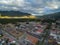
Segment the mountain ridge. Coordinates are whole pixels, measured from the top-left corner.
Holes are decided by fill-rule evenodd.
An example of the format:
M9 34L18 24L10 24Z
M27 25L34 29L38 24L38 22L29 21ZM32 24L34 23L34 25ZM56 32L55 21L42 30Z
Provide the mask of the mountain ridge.
M31 14L18 11L0 11L0 15L3 16L24 16L27 15L25 16L31 15Z
M41 16L36 16L39 18L51 18L60 19L60 12L57 12L52 14L48 14Z

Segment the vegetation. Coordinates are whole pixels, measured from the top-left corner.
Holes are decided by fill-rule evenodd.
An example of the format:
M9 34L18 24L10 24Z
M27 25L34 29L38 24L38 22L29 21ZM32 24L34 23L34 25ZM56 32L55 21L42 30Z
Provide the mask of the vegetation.
M40 19L0 19L0 23L4 24L11 23L22 22L27 21L25 22L30 21L40 21Z

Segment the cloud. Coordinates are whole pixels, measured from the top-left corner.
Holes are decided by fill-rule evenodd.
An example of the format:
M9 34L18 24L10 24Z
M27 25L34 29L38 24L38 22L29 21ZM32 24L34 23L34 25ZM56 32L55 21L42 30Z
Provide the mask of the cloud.
M51 9L58 9L60 7L59 4L60 2L58 1L50 1L52 2L47 2L47 6Z
M1 0L0 3L0 4L11 5L20 6L24 5L25 1L24 3L24 0Z
M17 11L15 10L26 12L37 15L42 15L48 12L49 12L49 13L53 11L51 10L55 10L60 8L60 1L58 0L0 0L0 10L12 10Z

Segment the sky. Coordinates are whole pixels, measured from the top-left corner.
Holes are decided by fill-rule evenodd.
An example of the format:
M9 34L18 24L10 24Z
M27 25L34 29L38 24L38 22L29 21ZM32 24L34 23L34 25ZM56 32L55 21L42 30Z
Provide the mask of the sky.
M60 0L0 0L0 10L3 11L8 11L12 10L16 11L20 11L29 13L33 15L40 15L40 16L45 14L49 14L57 12L60 12Z

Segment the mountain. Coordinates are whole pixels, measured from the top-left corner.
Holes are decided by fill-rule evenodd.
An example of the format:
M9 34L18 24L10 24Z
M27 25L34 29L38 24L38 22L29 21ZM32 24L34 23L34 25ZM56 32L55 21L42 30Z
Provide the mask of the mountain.
M3 16L24 16L27 15L25 16L31 15L31 14L18 11L0 11L0 14Z
M36 16L39 18L46 18L49 19L47 18L54 19L52 18L59 19L60 19L60 12L56 12L56 13L44 15L42 16Z

